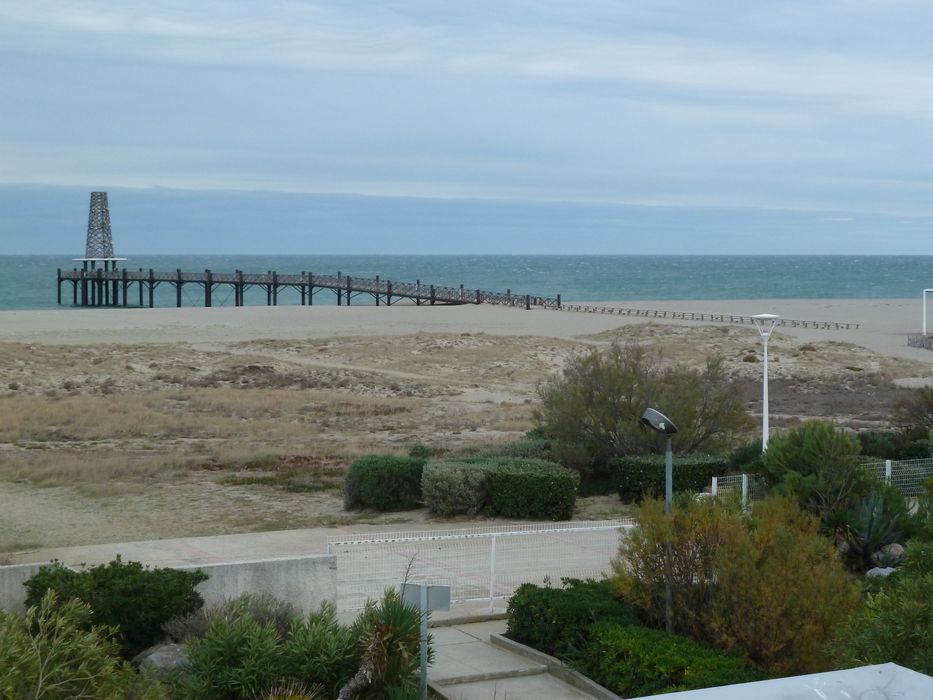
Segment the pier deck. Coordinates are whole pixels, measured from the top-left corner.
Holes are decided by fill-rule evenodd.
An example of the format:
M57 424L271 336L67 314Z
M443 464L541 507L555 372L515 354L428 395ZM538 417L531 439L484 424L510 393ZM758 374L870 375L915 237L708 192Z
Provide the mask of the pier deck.
M291 288L299 292L302 305L313 305L314 297L323 290L335 293L338 305L350 305L355 298L365 295L379 305L391 305L401 302L431 305L490 304L525 307L561 308L560 294L553 298L506 292L499 292L424 284L419 280L414 283L355 277L338 272L336 276L302 272L298 274L282 274L272 271L260 274L246 273L238 270L233 273L195 272L160 272L152 270L104 269L90 269L58 270L57 283L58 304L62 304L62 284L71 282L73 303L80 306L128 306L132 287L136 286L139 306L155 307L155 289L164 284L174 286L177 306L183 306L183 291L187 285L202 287L204 307L211 307L216 290L223 287L231 288L235 306L244 306L244 291L257 286L265 291L267 306L277 305L280 290Z
M77 306L128 306L131 291L135 284L139 307L154 307L156 289L162 284L174 287L176 306L183 306L185 286L194 285L203 289L203 306L211 308L216 290L225 287L231 289L235 306L243 306L245 290L255 287L264 290L267 305L276 306L281 289L293 289L299 292L301 305L313 305L315 296L323 291L335 293L337 305L351 305L352 301L362 295L378 305L390 306L401 302L418 305L496 304L529 309L535 308L649 318L750 325L754 323L751 317L742 315L684 312L615 306L562 303L561 294L551 297L471 289L424 284L419 280L413 283L342 275L316 275L309 272L294 274L280 274L274 271L258 274L236 271L232 273L197 272L114 269L91 269L57 270L57 297L61 306L63 284L72 283L72 303ZM858 330L859 323L802 320L782 318L778 326L833 330Z

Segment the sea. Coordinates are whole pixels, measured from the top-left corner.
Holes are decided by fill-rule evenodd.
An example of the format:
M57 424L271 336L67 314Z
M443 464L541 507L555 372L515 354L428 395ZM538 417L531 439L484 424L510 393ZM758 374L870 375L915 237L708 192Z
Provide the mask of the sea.
M498 291L553 297L560 293L565 301L711 300L785 298L919 298L923 288L933 287L933 256L806 256L486 255L150 255L127 255L126 268L168 271L260 272L337 274L412 282ZM27 256L0 256L0 310L56 309L56 268L72 269L74 254ZM155 306L175 306L174 290L165 284L156 291ZM201 306L204 300L193 285L185 289L184 305ZM214 306L233 305L232 291L222 288L214 294ZM280 305L301 303L297 291L285 290L279 296ZM264 304L264 292L255 288L245 299L247 304ZM315 295L315 304L336 303L336 297L328 292ZM63 289L63 303L70 308L70 287Z

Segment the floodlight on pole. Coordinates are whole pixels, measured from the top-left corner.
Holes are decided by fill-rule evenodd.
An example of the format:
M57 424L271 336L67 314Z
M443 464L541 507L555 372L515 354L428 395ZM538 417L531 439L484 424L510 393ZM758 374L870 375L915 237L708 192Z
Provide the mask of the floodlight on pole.
M662 413L652 408L647 408L640 420L643 424L666 438L665 461L665 514L667 518L672 518L672 436L678 432L676 425ZM665 600L666 630L669 634L673 632L672 562L671 542L669 537L665 545Z
M763 395L762 418L762 452L767 450L769 435L769 405L768 382L768 341L781 316L773 314L758 314L751 317L754 322L763 342Z

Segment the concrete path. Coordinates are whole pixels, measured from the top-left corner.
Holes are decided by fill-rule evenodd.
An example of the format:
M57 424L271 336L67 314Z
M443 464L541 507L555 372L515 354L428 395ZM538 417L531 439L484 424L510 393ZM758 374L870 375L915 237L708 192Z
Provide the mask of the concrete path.
M436 694L449 700L585 700L594 697L576 689L547 673L547 667L489 643L490 634L503 634L506 627L505 620L492 621L431 628L435 652L434 662L429 670L429 680Z

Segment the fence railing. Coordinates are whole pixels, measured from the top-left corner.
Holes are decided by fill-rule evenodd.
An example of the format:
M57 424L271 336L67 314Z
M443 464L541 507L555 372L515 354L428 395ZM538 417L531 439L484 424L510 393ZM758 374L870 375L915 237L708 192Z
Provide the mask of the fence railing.
M340 612L361 609L368 599L380 597L386 587L399 585L407 577L407 582L450 585L452 602L487 600L491 612L496 600L509 597L519 585L526 582L542 584L548 579L558 584L561 577L597 578L610 572L610 562L617 555L620 529L634 526L634 520L620 519L603 521L582 521L536 524L512 524L503 526L332 537L328 539L328 553L337 557L337 607Z
M933 458L908 460L863 460L862 466L880 481L895 487L906 497L915 497L924 493L924 482L933 477ZM747 506L748 502L762 499L767 495L768 489L766 482L759 476L746 474L735 474L712 478L710 490L712 495L737 494L741 496L743 507Z
M865 461L863 465L880 480L897 488L904 496L913 497L921 495L924 491L924 482L933 477L933 458L925 459L901 460L879 460Z

